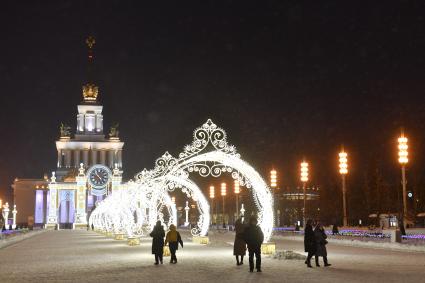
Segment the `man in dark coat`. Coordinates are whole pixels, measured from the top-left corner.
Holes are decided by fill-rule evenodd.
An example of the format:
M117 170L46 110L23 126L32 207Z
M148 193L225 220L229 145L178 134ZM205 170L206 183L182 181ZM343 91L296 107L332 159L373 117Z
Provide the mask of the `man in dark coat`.
M308 254L305 263L309 267L311 268L311 258L315 255L317 246L316 245L316 241L314 232L312 226L312 221L313 220L309 219L306 224L304 232L304 244L305 250Z
M254 254L256 258L256 266L257 272L262 272L261 267L261 245L264 240L264 235L260 227L257 226L257 218L253 216L249 219L249 224L245 230L244 235L244 239L247 244L249 253L249 258L250 272L253 272L254 266Z
M163 264L163 252L164 242L165 232L161 223L161 221L157 221L156 225L154 226L153 230L150 234L150 235L153 239L152 240L152 252L155 256L155 265L158 265L159 263Z

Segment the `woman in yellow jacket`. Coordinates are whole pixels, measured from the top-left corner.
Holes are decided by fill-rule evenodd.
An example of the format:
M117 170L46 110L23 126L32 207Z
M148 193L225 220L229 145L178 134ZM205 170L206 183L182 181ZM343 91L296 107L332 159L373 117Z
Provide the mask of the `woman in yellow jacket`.
M172 224L170 226L170 231L167 233L166 238L165 245L169 244L170 254L171 252L171 258L170 263L172 263L176 264L177 262L176 254L176 250L178 250L178 246L179 242L180 244L183 249L183 242L181 238L180 234L177 230L176 232L176 226Z

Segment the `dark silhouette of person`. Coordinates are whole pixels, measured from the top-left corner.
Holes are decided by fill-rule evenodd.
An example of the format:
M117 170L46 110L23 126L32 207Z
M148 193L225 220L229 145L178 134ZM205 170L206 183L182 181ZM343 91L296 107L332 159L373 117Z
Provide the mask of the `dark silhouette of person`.
M318 223L314 231L315 238L316 242L316 246L315 261L317 267L320 267L319 262L319 257L321 256L323 257L324 265L325 267L330 266L332 265L328 263L327 256L327 251L326 246L328 242L327 240L327 236L324 229L322 224Z
M246 243L244 239L244 232L246 227L247 226L243 223L241 218L239 218L235 223L235 232L236 232L235 236L234 245L234 249L233 253L236 258L236 262L238 266L243 264L243 259L246 254ZM240 256L240 261L239 259Z
M254 268L254 256L255 254L256 262L255 266L258 272L262 272L261 267L261 245L264 240L264 235L260 227L257 226L257 218L254 216L252 216L249 221L249 225L246 228L244 232L244 239L248 246L250 272L253 272Z
M170 254L171 252L171 258L170 263L175 264L177 263L176 251L178 250L178 246L179 242L180 244L183 249L183 242L181 238L180 233L176 230L176 226L172 224L170 226L170 230L167 234L166 236L165 245L169 244Z
M304 232L304 244L305 252L307 252L308 253L307 258L305 262L306 265L307 263L307 267L312 267L311 264L311 258L315 255L317 246L316 245L316 241L315 236L312 225L312 221L313 220L309 219L306 224Z
M164 242L165 232L161 223L161 221L157 221L156 225L154 226L153 230L150 234L150 235L153 239L152 240L152 252L155 256L155 265L158 265L159 263L163 264L163 252Z

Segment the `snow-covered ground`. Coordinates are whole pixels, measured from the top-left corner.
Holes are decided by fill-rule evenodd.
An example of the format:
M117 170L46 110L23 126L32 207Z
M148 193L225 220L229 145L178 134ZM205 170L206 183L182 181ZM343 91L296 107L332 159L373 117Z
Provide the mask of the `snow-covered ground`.
M180 249L177 254L179 262L176 266L168 263L169 258L165 258L164 266L153 266L153 257L150 253L150 239L143 239L141 246L133 247L127 246L125 241L117 241L89 231L59 230L61 231L48 231L7 247L0 249L0 282L138 282L257 282L301 282L305 281L318 282L424 282L425 274L425 253L402 252L337 245L332 243L328 245L329 260L332 266L308 269L302 260L281 260L270 257L263 257L263 273L249 273L246 259L244 266L236 266L232 253L233 233L210 233L211 244L204 246L191 243L188 239L188 235L184 234L185 244L184 249ZM302 242L276 237L277 250L291 250L302 253L303 249Z

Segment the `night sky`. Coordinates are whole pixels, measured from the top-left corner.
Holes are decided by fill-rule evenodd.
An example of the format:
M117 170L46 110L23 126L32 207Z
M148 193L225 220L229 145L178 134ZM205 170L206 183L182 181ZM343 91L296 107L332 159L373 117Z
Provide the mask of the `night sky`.
M236 145L243 158L253 165L266 177L272 166L278 170L281 185L298 186L298 165L304 156L311 165L312 183L324 189L337 179L337 153L343 144L349 155L350 163L349 187L362 186L366 168L372 161L380 165L387 183L398 184L400 175L396 157L396 139L402 127L410 140L411 158L408 169L410 184L424 184L425 140L425 4L421 1L133 1L34 1L9 1L0 8L0 117L1 125L0 152L0 197L7 195L14 178L39 178L56 168L56 143L61 122L68 123L75 132L77 106L82 100L81 88L87 78L87 51L84 41L90 33L96 37L95 55L96 77L104 110L105 130L115 121L120 123L120 137L125 142L124 157L125 178L129 178L145 167L152 168L155 159L167 151L176 156L192 138L192 131L210 118L227 131L230 143Z

